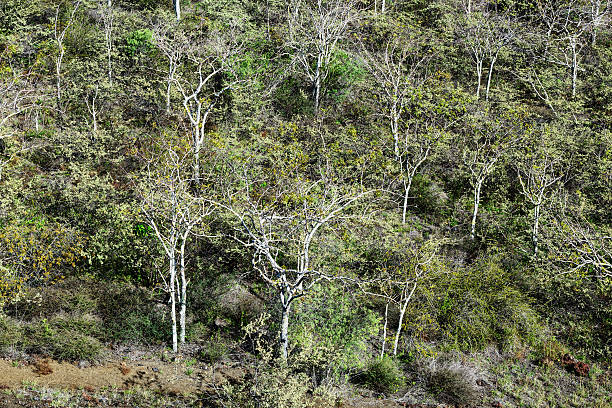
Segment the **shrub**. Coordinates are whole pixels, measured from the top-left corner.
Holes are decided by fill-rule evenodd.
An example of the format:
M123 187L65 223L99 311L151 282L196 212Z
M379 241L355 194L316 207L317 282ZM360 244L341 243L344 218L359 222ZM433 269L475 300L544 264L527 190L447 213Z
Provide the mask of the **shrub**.
M87 334L89 332L95 332L95 322L89 322L85 319L71 318L62 318L51 321L44 319L29 325L26 330L23 342L23 346L27 352L46 355L59 360L66 360L70 361L81 360L92 360L97 358L102 348L101 343L95 338Z
M456 363L436 367L434 362L434 365L430 370L427 380L427 386L429 391L439 400L447 404L455 406L462 406L476 404L478 397L478 393L475 386L475 378L468 368Z
M0 352L4 352L11 348L15 347L21 340L23 336L23 328L10 318L6 316L0 314Z
M377 358L369 363L365 371L361 376L364 384L369 388L385 393L392 393L396 392L405 385L405 378L396 361L386 355L381 358Z

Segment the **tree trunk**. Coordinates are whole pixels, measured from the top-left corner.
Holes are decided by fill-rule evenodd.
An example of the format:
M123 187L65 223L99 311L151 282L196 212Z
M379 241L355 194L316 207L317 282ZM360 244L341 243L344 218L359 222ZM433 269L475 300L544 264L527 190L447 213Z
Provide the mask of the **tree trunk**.
M411 291L406 298L400 310L400 314L399 319L398 326L394 342L393 355L396 356L402 327L403 327L403 319L408 305L416 289L417 285L416 279L411 290Z
M176 302L176 288L175 283L176 279L176 264L175 258L171 255L170 262L170 286L171 308L172 334L172 346L175 353L178 351L177 330Z
M405 186L405 191L403 204L402 223L403 224L407 223L406 222L407 208L408 199L412 181L413 180L413 176L409 176L408 182Z
M173 0L174 4L175 13L177 21L180 21L181 16L180 1L181 0Z
M489 69L487 82L486 91L486 98L485 98L488 102L489 98L489 93L490 87L493 71L494 66L497 57L496 56L492 58L491 63Z
M482 77L482 69L483 63L480 59L480 61L477 61L477 78L478 82L477 87L476 99L479 100L480 94L481 85Z
M180 342L182 345L185 343L186 331L186 305L187 287L188 281L187 283L185 272L184 248L183 246L181 256L181 265L180 269L181 281L180 307Z
M282 359L286 361L288 357L288 349L289 343L288 334L289 318L290 308L290 304L285 305L287 306L283 305L282 314L281 328L280 339L280 347L281 355Z
M322 65L322 56L319 54L317 57L317 65L315 73L314 87L313 92L313 96L314 108L316 112L318 112L320 103L320 94L321 80L320 76Z
M479 207L480 196L481 192L481 188L483 180L478 180L475 187L474 192L474 207L472 219L471 224L471 239L474 240L476 235L475 231L476 229L476 221L478 213Z
M532 241L534 248L534 255L538 256L537 255L539 242L538 241L539 226L540 210L540 204L537 204L534 209L534 223L532 233Z
M389 302L387 302L385 308L384 321L383 332L383 336L381 352L380 356L381 358L384 356L386 347L387 327L388 323L388 312Z

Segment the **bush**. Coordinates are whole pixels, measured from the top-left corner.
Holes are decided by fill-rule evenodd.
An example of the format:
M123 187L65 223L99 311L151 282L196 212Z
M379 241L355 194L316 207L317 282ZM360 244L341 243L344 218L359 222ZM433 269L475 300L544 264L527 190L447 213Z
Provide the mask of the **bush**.
M405 385L405 378L402 371L395 360L386 355L370 362L361 377L363 382L367 387L383 393L392 393L396 392Z
M0 352L5 352L9 349L14 347L18 345L21 340L23 336L23 331L22 327L10 318L6 316L0 314Z
M462 406L475 404L478 399L478 393L475 387L475 379L469 369L456 363L452 363L438 367L433 367L429 373L427 380L427 386L430 392L439 400L447 404L455 406Z
M96 322L91 322L86 319L72 318L61 318L51 321L46 319L30 324L25 331L25 336L22 345L26 352L47 355L58 360L66 360L70 361L83 360L93 360L97 358L102 349L101 343L95 338L86 333L94 334L97 330Z

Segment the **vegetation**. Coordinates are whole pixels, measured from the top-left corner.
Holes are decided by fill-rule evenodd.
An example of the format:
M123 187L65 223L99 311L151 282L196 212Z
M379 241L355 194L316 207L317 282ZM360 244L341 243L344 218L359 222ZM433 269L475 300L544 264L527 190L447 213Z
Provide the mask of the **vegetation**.
M164 348L163 363L191 361L182 371L192 374L198 365L239 367L240 377L202 389L206 402L188 398L180 403L228 406L319 406L342 403L348 394L371 392L399 403L518 406L608 406L612 392L612 87L612 3L607 0L242 0L47 0L35 1L3 0L0 5L0 353L17 361L34 355L63 361L99 363L123 347ZM120 403L154 404L151 394Z

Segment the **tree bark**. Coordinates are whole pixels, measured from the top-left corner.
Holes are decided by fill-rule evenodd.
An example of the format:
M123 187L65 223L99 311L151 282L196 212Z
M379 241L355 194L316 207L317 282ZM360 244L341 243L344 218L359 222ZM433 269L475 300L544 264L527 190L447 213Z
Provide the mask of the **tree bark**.
M176 288L175 283L176 279L176 262L174 256L170 256L170 286L171 308L172 334L172 344L173 352L178 352L177 329L176 303Z
M180 1L181 0L173 0L174 4L174 8L177 21L180 21L181 16Z
M289 318L290 308L290 304L285 305L287 306L283 305L282 314L281 324L280 345L281 355L282 359L286 361L288 357L288 351L289 343L288 334Z
M471 239L474 240L476 235L475 231L476 229L476 221L478 213L481 190L482 182L483 184L483 179L481 179L477 181L474 191L474 207L472 219L471 224Z
M411 291L406 298L400 310L400 314L399 319L398 326L394 342L393 355L396 356L402 327L403 327L403 319L408 305L416 289L417 285L416 279L411 290Z
M385 306L384 322L383 331L383 337L381 351L380 357L382 358L384 356L386 349L387 325L388 327L388 314L389 302L387 302Z

